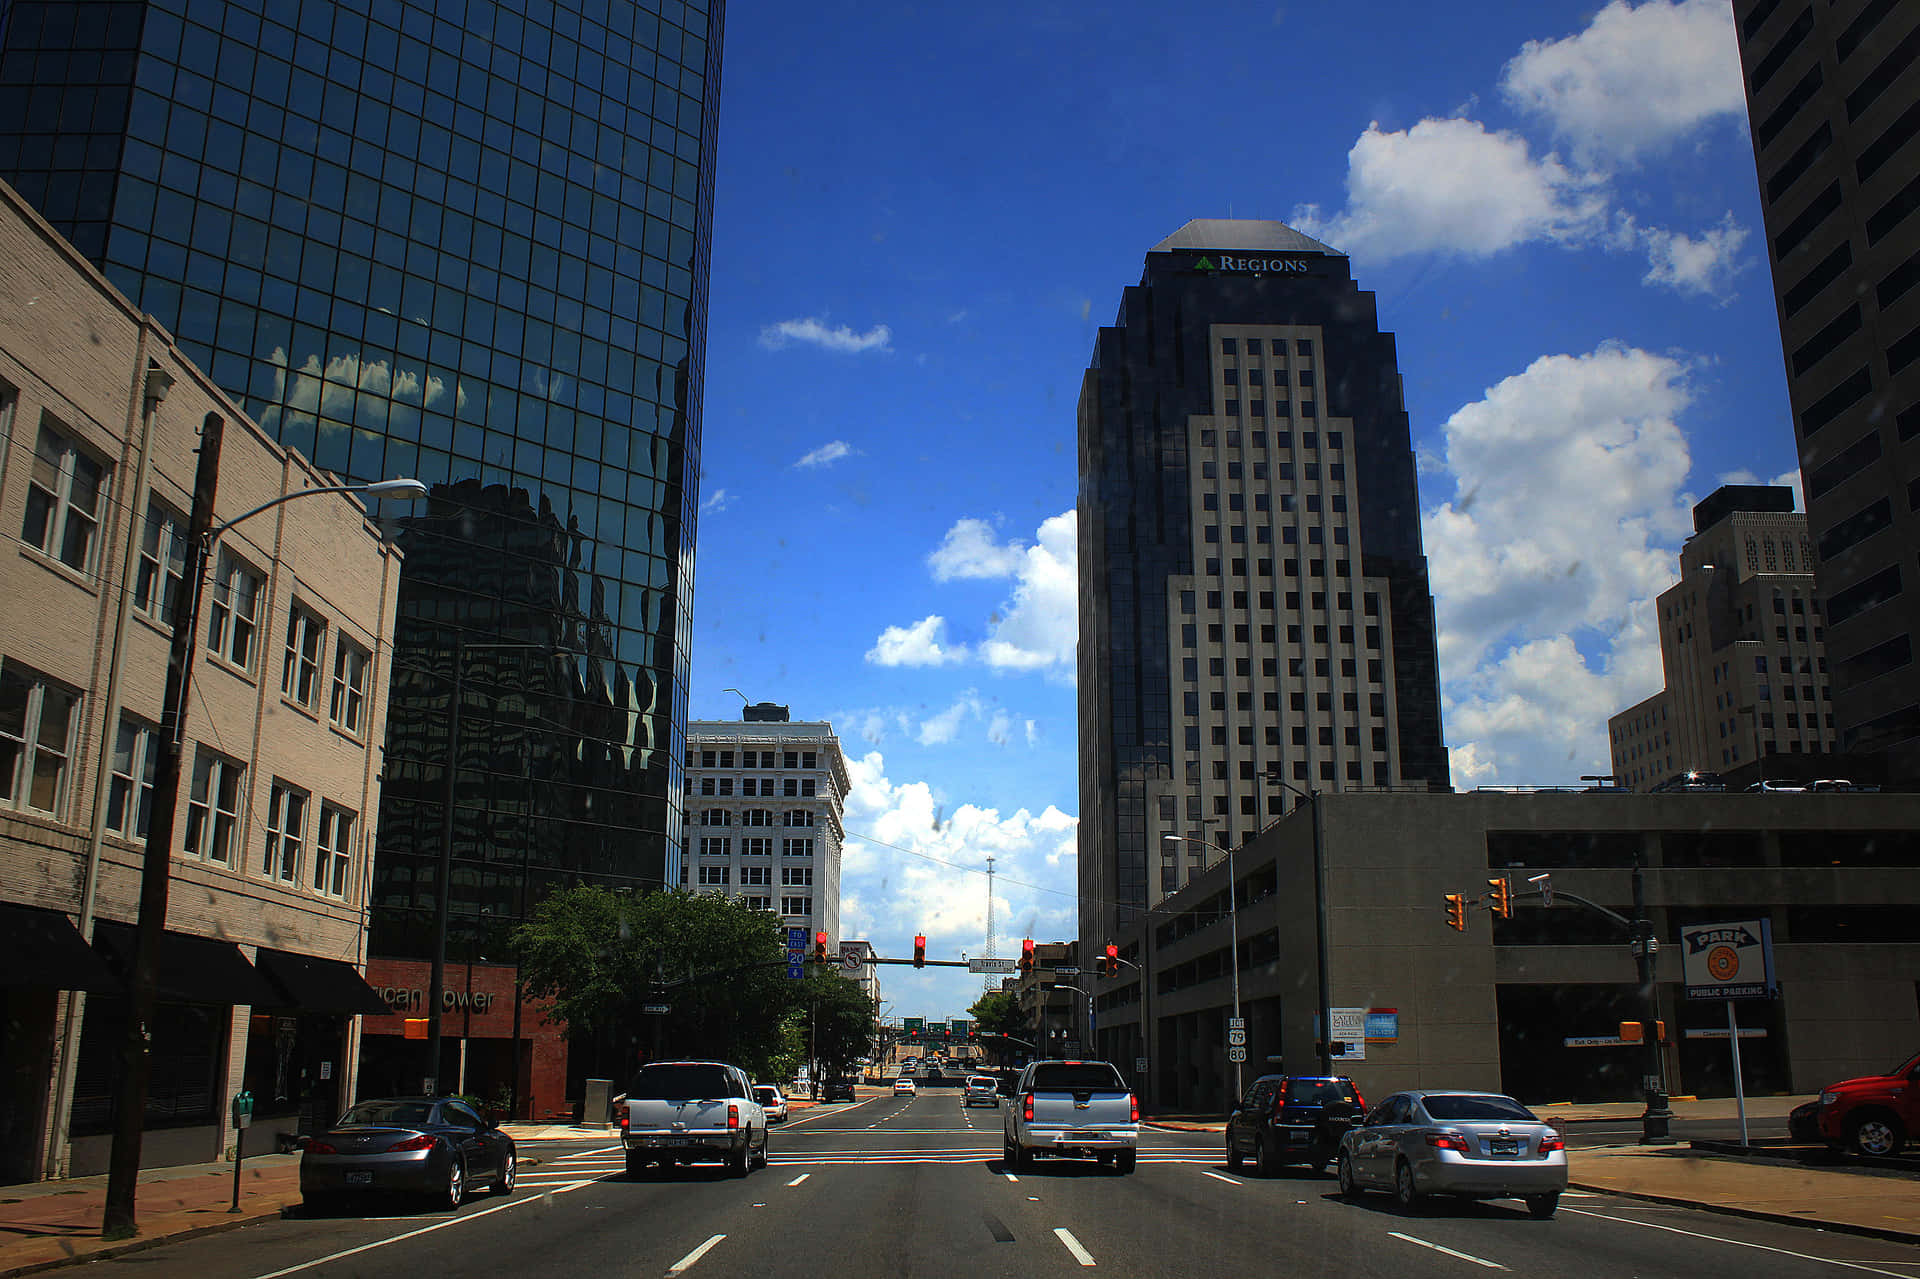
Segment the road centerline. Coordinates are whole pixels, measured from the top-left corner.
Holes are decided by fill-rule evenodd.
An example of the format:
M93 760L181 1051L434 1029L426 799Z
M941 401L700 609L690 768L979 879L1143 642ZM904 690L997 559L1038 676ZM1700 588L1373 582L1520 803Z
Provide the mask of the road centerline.
M1054 1233L1082 1267L1092 1267L1097 1264L1091 1254L1087 1251L1066 1227L1055 1227Z
M1246 1183L1237 1179L1230 1177L1201 1168L1201 1174L1237 1186L1244 1186Z
M1442 1245L1396 1231L1388 1231L1389 1236L1462 1260L1488 1268L1504 1270L1509 1269L1500 1263L1449 1248Z
M667 1269L666 1275L676 1275L684 1272L695 1264L713 1247L726 1238L726 1234L714 1234Z
M799 1185L810 1177L812 1173L802 1173L791 1181L787 1183L788 1187L794 1187Z

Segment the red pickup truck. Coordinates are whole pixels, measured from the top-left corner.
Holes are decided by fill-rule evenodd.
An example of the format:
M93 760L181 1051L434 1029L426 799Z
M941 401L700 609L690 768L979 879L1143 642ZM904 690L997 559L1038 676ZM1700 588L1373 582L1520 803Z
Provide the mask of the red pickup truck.
M1885 1075L1864 1076L1829 1085L1820 1094L1817 1113L1817 1127L1822 1140L1835 1147L1873 1156L1895 1155L1920 1126L1920 1054L1916 1054Z

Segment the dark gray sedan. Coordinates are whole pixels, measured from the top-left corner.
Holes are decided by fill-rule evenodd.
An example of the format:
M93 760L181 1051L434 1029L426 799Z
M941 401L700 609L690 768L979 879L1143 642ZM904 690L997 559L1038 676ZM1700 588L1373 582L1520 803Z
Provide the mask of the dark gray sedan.
M1520 1197L1534 1218L1552 1218L1569 1178L1562 1134L1510 1097L1482 1092L1422 1090L1390 1095L1341 1138L1336 1159L1341 1192L1350 1198L1369 1188L1391 1190L1403 1210L1414 1211L1429 1194L1480 1199Z
M514 1141L457 1098L419 1098L372 1099L355 1105L334 1126L310 1139L303 1152L299 1177L303 1198L312 1205L355 1192L402 1193L427 1196L448 1207L457 1207L472 1187L485 1184L495 1196L512 1193L518 1169Z

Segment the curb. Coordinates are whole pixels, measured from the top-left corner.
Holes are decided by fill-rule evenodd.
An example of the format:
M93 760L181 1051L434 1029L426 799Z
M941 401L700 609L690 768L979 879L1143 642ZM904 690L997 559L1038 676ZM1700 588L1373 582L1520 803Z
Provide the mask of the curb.
M1908 1244L1920 1244L1920 1233L1797 1216L1644 1192L1622 1190L1615 1187L1570 1180L1568 1188L1623 1198L1694 1209L1755 1220L1873 1238Z
M1736 1141L1709 1139L1693 1139L1688 1143L1693 1150L1739 1158L1762 1159L1771 1163L1841 1172L1852 1170L1882 1170L1910 1174L1920 1171L1912 1159L1858 1155L1838 1152L1805 1144L1794 1146L1778 1146L1742 1145ZM1801 1151L1812 1151L1815 1157L1811 1160L1802 1156ZM1824 1152L1831 1157L1819 1158Z
M233 1220L209 1223L166 1233L119 1242L62 1257L10 1267L0 1268L0 1279L37 1273L64 1267L117 1257L154 1247L240 1228L264 1219L281 1217L294 1200L261 1211L238 1214Z

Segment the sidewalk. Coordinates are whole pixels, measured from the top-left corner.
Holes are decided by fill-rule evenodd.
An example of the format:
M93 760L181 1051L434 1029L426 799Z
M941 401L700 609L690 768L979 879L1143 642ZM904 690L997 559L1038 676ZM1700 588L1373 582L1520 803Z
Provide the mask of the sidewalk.
M110 1257L199 1234L234 1228L265 1217L278 1217L285 1207L299 1203L298 1155L250 1156L242 1166L240 1212L231 1214L233 1167L229 1161L142 1172L135 1205L140 1234L132 1240L106 1242L99 1236L108 1178L101 1176L0 1187L0 1276L23 1274L69 1263Z

